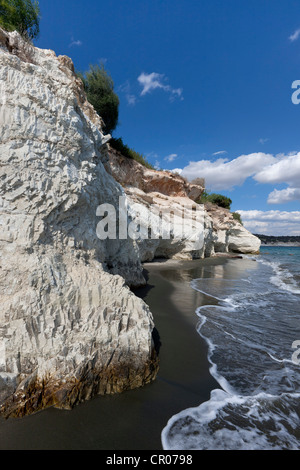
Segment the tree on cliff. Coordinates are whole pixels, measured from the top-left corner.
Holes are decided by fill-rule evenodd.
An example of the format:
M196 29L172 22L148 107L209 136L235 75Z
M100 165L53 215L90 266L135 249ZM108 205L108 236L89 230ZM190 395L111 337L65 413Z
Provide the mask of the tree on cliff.
M119 99L114 90L114 84L112 78L105 69L103 64L100 65L90 65L90 70L84 73L77 71L77 74L83 82L88 101L91 103L99 115L103 119L105 126L103 131L110 134L114 131L118 124L119 108ZM122 138L112 138L109 142L112 147L124 156L135 160L146 167L151 169L155 169L153 167L142 154L124 144Z
M90 69L85 74L79 73L78 74L83 81L88 101L92 104L99 115L103 119L105 126L104 132L111 133L116 127L118 123L119 109L119 99L114 90L114 84L112 78L104 68L103 64L100 65L90 65Z
M11 24L12 8L10 4L6 1L4 0L0 0L0 26L7 30L11 30L13 29L13 25Z
M26 0L0 0L0 26L9 31L17 30L24 38L32 40L38 36L39 32L40 9L38 1Z

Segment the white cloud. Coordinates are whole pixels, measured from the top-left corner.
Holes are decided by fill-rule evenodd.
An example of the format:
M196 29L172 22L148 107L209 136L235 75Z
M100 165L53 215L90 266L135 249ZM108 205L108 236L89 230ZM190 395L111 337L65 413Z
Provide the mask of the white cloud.
M129 82L127 79L127 81L118 87L117 91L125 94L125 98L128 104L128 105L133 106L135 105L137 101L137 97L131 92L131 87Z
M259 143L263 145L270 140L267 138L260 138L259 141Z
M293 42L297 40L299 38L300 34L300 28L296 30L289 38L291 42Z
M290 187L285 189L281 190L276 189L269 194L268 199L268 203L271 204L281 204L286 203L297 200L300 200L300 188L294 188Z
M168 162L173 162L178 156L178 155L174 153L175 154L171 154L164 158L164 160L166 160Z
M240 214L244 225L251 233L258 233L266 235L273 235L277 236L282 235L300 235L300 211L267 211L251 210L247 211L241 210L237 210Z
M172 173L181 175L182 171L182 169L178 168L174 168L176 169L170 170Z
M277 184L285 183L289 187L281 190L274 189L269 195L268 200L268 204L281 204L296 200L300 200L300 152L293 155L282 155L277 157L277 161L274 163L265 167L254 176L254 179L260 183Z
M272 163L276 162L276 158L270 154L260 153L252 153L254 154L244 155L230 161L227 159L220 158L214 162L209 160L203 160L196 162L191 162L183 169L182 174L186 178L191 180L197 177L205 178L207 190L219 190L232 189L233 187L242 185L247 178L253 176L263 168Z
M228 152L224 150L220 151L218 151L212 154L214 156L225 154L229 153Z
M248 211L240 210L235 211L239 212L244 220L251 221L249 220L264 221L285 221L297 223L300 223L300 211L286 211L272 210L268 211L252 210L246 210Z
M125 96L128 104L132 106L134 106L136 103L137 99L135 95L131 94L126 94Z
M142 73L138 78L139 83L142 85L143 89L141 93L142 96L156 89L157 88L163 88L163 86L160 80L164 77L162 75L155 73L148 74Z
M81 40L74 40L72 37L71 42L69 45L69 47L76 46L78 47L82 45L83 44Z
M294 155L280 156L276 157L276 161L266 166L259 171L255 176L255 180L261 183L285 183L296 186L300 187L300 153Z
M142 87L141 96L151 92L157 89L161 89L170 94L170 99L172 100L176 97L182 98L182 88L173 88L169 85L167 85L163 82L166 80L164 74L159 74L155 72L148 74L143 72L138 76L138 81Z
M286 203L291 201L300 200L300 152L286 155L282 154L274 156L273 155L260 152L247 155L242 155L232 160L225 158L220 158L215 161L205 160L190 162L187 166L182 169L182 175L190 180L199 177L206 179L206 186L209 191L216 190L228 190L237 186L241 186L247 178L251 177L257 182L263 184L285 184L289 187L280 190L276 188L269 194L268 203L273 204L279 204Z

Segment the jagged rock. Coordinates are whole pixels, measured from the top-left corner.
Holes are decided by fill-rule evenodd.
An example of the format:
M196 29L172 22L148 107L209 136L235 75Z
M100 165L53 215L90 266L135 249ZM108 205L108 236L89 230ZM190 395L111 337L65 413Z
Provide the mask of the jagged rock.
M195 201L200 198L205 188L199 184L190 183L185 179L179 175L170 171L158 171L144 166L132 159L124 157L120 152L116 151L113 147L109 146L109 164L105 167L121 185L127 188L137 188L141 190L145 193L153 193L157 192L168 196L181 197L187 197Z
M101 120L86 100L81 81L76 78L71 60L65 57L56 57L53 51L37 49L26 42L16 33L10 33L0 30L0 223L1 227L0 242L1 257L0 278L0 400L2 412L8 415L23 415L51 405L68 407L97 393L113 393L143 385L154 379L157 372L157 365L152 338L153 318L146 304L132 293L127 284L138 285L145 282L136 242L132 240L99 240L96 230L99 219L96 214L97 208L102 203L116 204L124 189L105 170L104 165L108 158L106 143L108 139L101 131Z
M133 217L138 210L134 208L138 203L142 208L140 218L141 226L146 227L149 219L149 215L155 206L168 209L170 214L161 218L166 227L173 225L172 237L166 238L147 238L137 241L142 261L151 261L155 258L191 259L208 257L213 256L217 253L258 253L261 241L244 228L232 215L229 210L221 208L213 204L197 204L204 190L201 179L190 182L179 175L166 171L150 170L134 160L126 158L112 148L109 148L109 162L105 164L108 170L123 187L128 198L129 210ZM181 229L180 222L184 216L186 227L184 234ZM175 213L175 224L172 217ZM195 213L197 215L195 224Z
M134 160L123 156L113 148L109 147L109 161L105 167L123 187L128 200L128 212L132 220L141 226L146 236L137 240L141 261L151 261L155 258L191 259L204 257L204 212L201 206L195 202L202 195L204 188L198 184L192 184L180 176L168 171L160 171L149 169ZM156 211L161 211L160 219L153 224L148 222ZM147 236L151 225L151 235Z
M206 241L207 245L210 245L211 251L210 256L214 253L231 253L256 254L260 251L261 241L242 226L239 221L235 220L228 209L221 208L213 204L207 203L209 204L205 204L205 210L212 222L211 228Z

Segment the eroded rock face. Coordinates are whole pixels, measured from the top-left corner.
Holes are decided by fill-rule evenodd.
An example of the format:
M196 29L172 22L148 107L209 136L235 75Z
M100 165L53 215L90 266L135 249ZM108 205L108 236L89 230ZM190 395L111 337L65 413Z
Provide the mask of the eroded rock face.
M123 187L128 200L128 212L131 219L140 225L145 236L140 236L137 241L140 257L143 262L151 261L155 258L191 259L204 257L204 235L205 215L202 207L195 202L202 195L204 188L198 184L192 184L180 176L168 171L160 171L149 169L134 160L125 157L109 146L109 160L106 164L106 168ZM160 222L156 216L160 212Z
M0 400L1 410L8 415L22 415L47 406L69 407L98 393L113 393L140 386L154 379L157 371L157 360L152 339L153 321L151 313L145 303L134 295L126 284L137 285L144 283L137 244L132 240L99 240L96 233L97 221L96 211L99 204L108 203L116 205L124 190L105 169L104 164L108 160L106 144L108 137L101 132L101 120L86 100L81 83L75 76L71 59L57 56L52 51L40 50L24 42L17 33L7 33L0 29L0 223L1 227L0 240Z
M129 207L132 207L132 217L137 212L134 205L139 204L143 207L140 217L141 225L145 227L153 207L160 206L163 212L164 208L171 210L172 215L161 217L166 228L173 224L172 236L168 238L147 238L138 241L141 261L151 261L155 258L190 259L196 259L213 256L219 253L257 253L260 248L261 241L244 228L238 221L234 219L230 211L211 204L199 205L196 201L200 199L204 189L201 185L190 183L179 175L166 171L160 171L150 170L133 160L126 158L113 149L109 147L109 160L106 164L107 169L123 187L128 199ZM180 228L180 218L185 219L187 229L184 233Z
M208 250L211 256L216 253L229 253L256 254L260 251L261 242L257 237L252 234L246 229L236 220L233 217L229 210L221 208L213 204L205 204L205 210L212 223L211 228L209 231L206 242Z
M118 182L125 188L137 188L146 193L159 193L167 196L182 197L186 197L195 201L200 198L204 190L204 189L201 185L190 183L179 175L168 171L159 171L147 168L140 164L136 161L125 157L119 152L109 146L109 162L107 168Z

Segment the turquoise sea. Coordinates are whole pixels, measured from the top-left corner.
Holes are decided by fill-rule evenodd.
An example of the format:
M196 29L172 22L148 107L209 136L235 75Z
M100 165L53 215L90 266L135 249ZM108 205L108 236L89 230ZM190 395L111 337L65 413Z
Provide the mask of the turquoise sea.
M233 278L230 269L230 261L221 276L205 276L200 279L194 279L191 284L194 289L202 294L205 300L197 309L196 313L199 318L198 333L208 343L210 372L219 384L219 388L214 389L209 400L194 408L187 409L171 417L162 432L163 449L256 450L300 450L300 247L275 246L262 246L260 255L248 257L252 262L251 268L246 270L240 278Z

